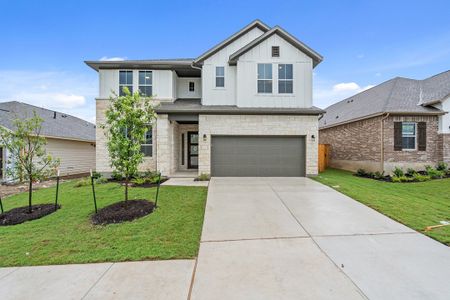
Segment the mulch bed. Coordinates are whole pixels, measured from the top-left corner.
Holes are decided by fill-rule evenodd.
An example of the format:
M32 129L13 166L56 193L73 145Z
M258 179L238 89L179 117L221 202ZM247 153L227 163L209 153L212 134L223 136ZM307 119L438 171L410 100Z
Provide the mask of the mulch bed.
M132 187L149 188L156 187L159 185L156 183L147 183L149 182L140 185L129 182L129 186ZM122 180L111 179L108 179L108 182L113 182L118 183L125 186L126 182ZM167 178L161 178L160 183L161 184L169 179Z
M127 221L131 221L135 219L143 217L153 212L154 208L154 203L146 200L134 200L122 201L105 207L99 210L97 214L92 215L91 219L93 224L98 225L105 225L115 223L121 223Z
M29 213L29 207L27 206L15 208L6 212L0 215L0 226L4 226L20 224L24 222L41 218L52 213L56 211L54 204L39 204L37 205L32 205L32 213ZM58 209L62 206L58 205Z

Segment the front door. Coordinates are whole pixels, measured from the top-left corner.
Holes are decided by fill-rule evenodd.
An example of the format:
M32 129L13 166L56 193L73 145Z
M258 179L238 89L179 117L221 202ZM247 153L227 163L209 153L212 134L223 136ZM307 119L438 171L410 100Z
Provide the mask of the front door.
M188 132L188 168L191 169L198 169L198 132Z

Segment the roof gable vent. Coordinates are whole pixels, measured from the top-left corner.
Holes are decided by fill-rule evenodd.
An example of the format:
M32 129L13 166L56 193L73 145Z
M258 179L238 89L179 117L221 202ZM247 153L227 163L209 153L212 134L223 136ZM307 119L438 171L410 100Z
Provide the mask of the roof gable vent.
M272 57L280 57L280 47L278 46L272 46Z

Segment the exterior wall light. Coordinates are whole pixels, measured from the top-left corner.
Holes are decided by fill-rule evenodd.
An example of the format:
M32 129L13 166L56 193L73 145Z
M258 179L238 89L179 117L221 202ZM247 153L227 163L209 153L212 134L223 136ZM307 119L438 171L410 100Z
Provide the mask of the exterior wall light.
M205 134L203 134L203 140L205 143L207 139L207 135Z
M311 138L314 142L315 140L315 135L311 135Z

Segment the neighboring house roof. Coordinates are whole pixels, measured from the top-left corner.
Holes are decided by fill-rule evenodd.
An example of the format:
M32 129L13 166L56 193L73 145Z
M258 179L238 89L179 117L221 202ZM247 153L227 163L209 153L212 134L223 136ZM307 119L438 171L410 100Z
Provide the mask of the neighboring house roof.
M80 140L84 141L95 142L95 125L91 123L70 115L42 108L16 101L12 101L10 102L4 102L0 103L0 125L10 130L15 130L14 120L18 118L27 118L32 117L34 111L44 120L42 124L41 135L46 137L50 137L73 140Z
M423 105L422 98L425 93L428 99L434 97L434 95L439 95L444 94L437 91L424 93L423 83L426 82L427 88L433 86L437 88L439 86L444 86L441 81L441 77L433 79L436 75L424 80L417 80L399 77L394 78L334 104L325 109L326 113L320 121L319 125L321 129L335 126L387 113L400 114L429 115L437 115L446 113L441 110L431 106ZM448 78L447 85L450 85L450 75ZM435 80L439 81L439 83L431 83Z
M194 60L194 64L200 64L205 60L213 55L230 44L250 31L255 28L259 28L260 30L264 32L268 32L271 28L259 20L257 19L252 22L234 34L228 38L207 51Z
M420 86L421 84L421 105L429 105L440 102L449 96L450 96L450 70L443 72L421 81Z
M236 65L239 57L247 52L268 38L275 34L279 35L281 37L298 49L313 59L313 67L319 64L323 59L323 57L315 51L299 40L287 32L279 26L275 26L275 27L268 31L251 42L235 52L231 56L230 54L229 63L231 65Z
M297 115L318 115L324 113L322 109L316 107L304 108L281 108L239 107L232 105L201 105L201 99L178 99L173 103L163 103L155 109L157 113L182 114L259 114L257 115L266 114L274 114Z

